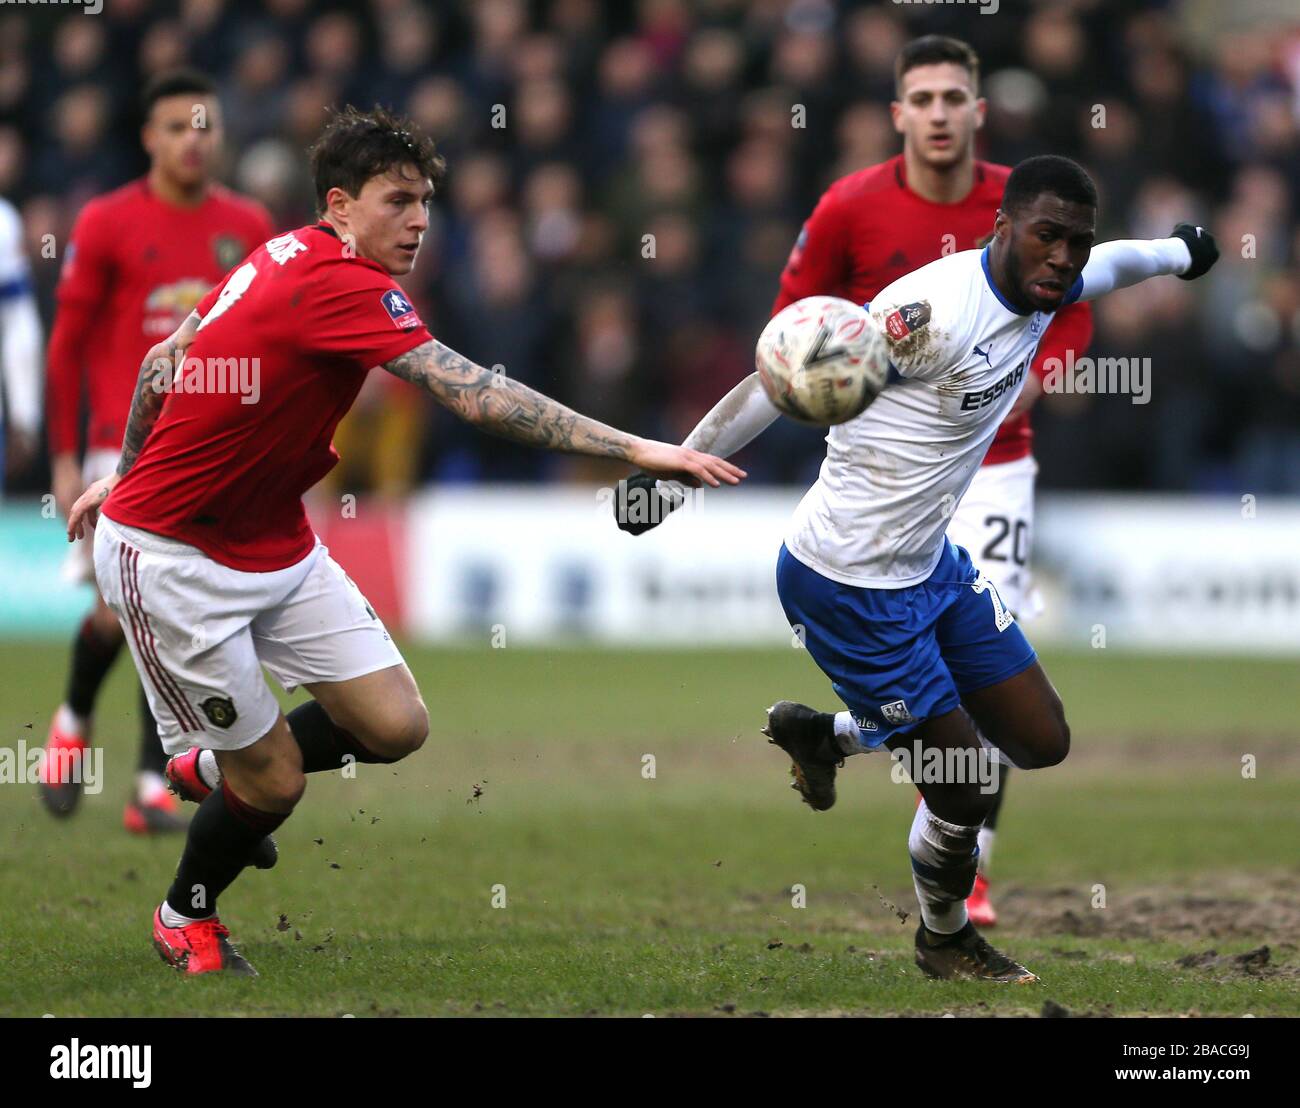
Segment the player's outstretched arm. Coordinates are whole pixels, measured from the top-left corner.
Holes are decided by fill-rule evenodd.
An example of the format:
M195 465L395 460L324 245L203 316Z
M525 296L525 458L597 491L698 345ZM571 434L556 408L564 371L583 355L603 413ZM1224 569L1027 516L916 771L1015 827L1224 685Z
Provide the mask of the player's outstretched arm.
M443 405L464 420L484 430L526 444L556 451L624 460L658 475L696 485L702 482L715 487L723 482L735 484L746 475L741 469L723 460L692 449L639 438L584 416L521 383L482 367L433 339L384 364L386 371L425 388Z
M150 350L143 361L138 376L116 474L119 478L125 476L134 464L161 411L174 367L182 360L198 329L201 319L197 312L191 312L176 332Z
M685 447L727 457L742 449L774 422L780 413L768 398L756 371L745 378L722 398L703 418L683 442ZM636 474L619 482L614 501L616 523L623 530L637 536L653 528L685 501L685 488L678 482L660 480L648 474Z
M776 420L780 412L771 402L762 386L758 373L754 372L745 378L724 396L701 420L684 441L684 446L727 457L737 452L747 445Z
M172 376L174 367L180 364L198 329L201 317L193 311L172 335L150 349L141 364L129 414L119 463L114 473L90 485L76 501L69 513L67 533L70 541L82 537L87 524L92 526L96 523L98 510L121 478L127 474L134 464L160 414Z
M1213 236L1202 227L1181 223L1176 226L1170 238L1149 240L1119 240L1103 243L1095 247L1081 273L1082 289L1078 299L1090 300L1159 275L1175 275L1190 281L1206 273L1218 259L1219 253Z

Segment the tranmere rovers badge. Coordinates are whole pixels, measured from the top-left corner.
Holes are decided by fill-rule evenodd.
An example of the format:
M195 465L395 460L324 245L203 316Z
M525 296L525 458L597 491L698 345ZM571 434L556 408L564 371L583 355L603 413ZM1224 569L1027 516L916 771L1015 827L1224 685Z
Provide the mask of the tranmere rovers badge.
M914 722L914 718L907 708L905 701L901 699L881 705L881 711L883 717L889 724L898 725Z

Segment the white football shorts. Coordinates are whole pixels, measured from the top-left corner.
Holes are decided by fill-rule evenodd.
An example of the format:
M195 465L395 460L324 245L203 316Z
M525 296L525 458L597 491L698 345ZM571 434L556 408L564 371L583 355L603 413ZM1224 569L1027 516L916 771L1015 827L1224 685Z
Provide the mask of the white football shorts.
M1034 512L1034 487L1038 466L1031 454L1010 462L981 466L950 521L946 534L951 542L966 549L976 567L992 580L1002 600L1019 619L1031 618L1041 613L1043 606L1041 596L1033 584L1031 565Z
M95 584L95 572L92 536L74 540L61 568L61 576L68 584ZM88 451L83 461L82 476L85 487L111 474L117 467L121 451L101 448Z
M319 541L308 555L289 568L263 573L244 572L219 564L192 546L112 521L101 514L94 535L95 573L102 596L119 617L157 722L164 751L172 755L193 747L233 751L250 745L271 730L280 709L262 674L264 665L288 693L304 684L342 681L400 664L403 657L363 595Z

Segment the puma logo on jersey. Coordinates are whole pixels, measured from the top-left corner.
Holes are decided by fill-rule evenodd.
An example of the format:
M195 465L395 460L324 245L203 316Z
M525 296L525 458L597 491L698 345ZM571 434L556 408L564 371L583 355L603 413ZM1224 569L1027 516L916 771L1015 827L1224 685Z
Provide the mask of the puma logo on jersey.
M1010 372L996 384L980 391L969 392L963 395L961 410L966 411L978 410L990 404L1005 393L1020 383L1024 377L1026 363L1022 362L1016 369Z

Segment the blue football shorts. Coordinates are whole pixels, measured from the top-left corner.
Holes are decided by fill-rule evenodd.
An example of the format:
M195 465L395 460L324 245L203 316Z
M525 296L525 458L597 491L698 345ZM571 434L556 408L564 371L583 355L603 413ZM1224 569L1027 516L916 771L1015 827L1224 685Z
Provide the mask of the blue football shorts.
M870 749L960 705L962 695L1006 680L1033 665L1037 655L991 583L976 570L966 550L945 540L943 553L934 571L923 583L896 589L856 587L831 580L799 561L783 544L777 562L778 594L788 620L859 725L865 745Z

